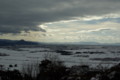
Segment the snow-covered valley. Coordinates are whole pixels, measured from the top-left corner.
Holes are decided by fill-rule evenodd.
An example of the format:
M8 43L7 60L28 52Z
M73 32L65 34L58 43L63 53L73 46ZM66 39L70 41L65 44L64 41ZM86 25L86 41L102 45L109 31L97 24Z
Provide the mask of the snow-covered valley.
M68 48L63 48L61 49L60 47L52 48L46 47L48 48L38 47L25 47L21 48L20 46L20 48L16 47L18 48L12 47L1 47L0 50L0 65L4 65L6 68L10 65L16 65L17 63L17 67L14 68L19 69L20 69L23 64L29 63L33 63L42 61L45 57L45 55L51 55L55 56L65 63L66 66L81 65L85 64L86 65L92 66L96 66L100 64L103 65L107 66L111 66L116 64L120 62L120 47L118 46L80 46L76 48L74 46L69 48L67 47Z

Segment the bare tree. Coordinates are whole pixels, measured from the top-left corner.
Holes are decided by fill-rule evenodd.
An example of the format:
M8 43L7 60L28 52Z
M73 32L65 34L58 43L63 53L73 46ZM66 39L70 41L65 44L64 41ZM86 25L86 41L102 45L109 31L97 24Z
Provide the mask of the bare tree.
M32 77L36 77L39 72L39 65L38 61L34 61L34 64L33 62L29 63L24 63L22 66L22 72L23 76L28 75L26 76Z
M59 55L50 53L47 53L43 55L44 60L49 60L53 62L60 62L61 61Z

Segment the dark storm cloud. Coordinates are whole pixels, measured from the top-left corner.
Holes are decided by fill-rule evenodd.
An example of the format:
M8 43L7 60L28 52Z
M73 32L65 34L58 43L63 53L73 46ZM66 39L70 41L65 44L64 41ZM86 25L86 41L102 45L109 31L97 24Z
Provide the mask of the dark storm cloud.
M83 17L87 15L101 15L111 13L116 13L120 11L120 0L0 0L0 33L18 33L21 31L27 31L31 30L36 31L41 31L45 32L45 30L41 28L37 27L37 25L48 22L50 22L62 20L66 20L71 19L74 17Z

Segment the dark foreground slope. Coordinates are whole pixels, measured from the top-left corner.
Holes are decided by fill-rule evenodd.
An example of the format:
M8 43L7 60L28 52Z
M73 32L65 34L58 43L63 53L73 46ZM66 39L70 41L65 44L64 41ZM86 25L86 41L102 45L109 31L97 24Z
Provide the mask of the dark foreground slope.
M88 66L86 65L76 66L76 65L71 67L67 67L63 64L61 63L63 62L58 62L60 61L55 62L48 60L43 60L38 66L38 68L36 68L36 66L29 65L27 66L28 67L24 66L24 70L20 72L21 71L15 70L11 71L8 69L9 70L5 70L1 64L0 69L0 80L120 80L120 64L114 66L110 68L106 68L102 67L92 69ZM35 69L37 72L37 73L33 70ZM11 65L10 67L12 67Z

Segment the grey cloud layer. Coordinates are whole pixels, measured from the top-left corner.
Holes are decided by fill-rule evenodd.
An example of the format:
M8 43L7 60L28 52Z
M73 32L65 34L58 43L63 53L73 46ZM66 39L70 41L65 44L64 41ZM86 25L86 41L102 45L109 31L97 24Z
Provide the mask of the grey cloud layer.
M42 31L44 32L45 30L41 28L37 27L37 25L48 22L50 22L62 20L66 20L71 19L74 17L83 17L87 15L101 15L111 13L118 13L120 10L120 0L0 0L0 33L18 33L21 31L27 31L31 30L36 31Z

